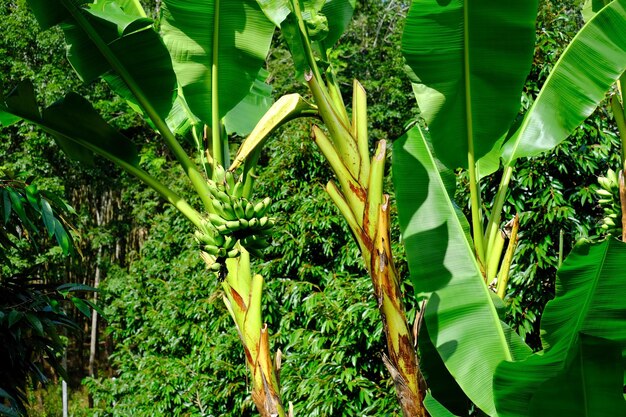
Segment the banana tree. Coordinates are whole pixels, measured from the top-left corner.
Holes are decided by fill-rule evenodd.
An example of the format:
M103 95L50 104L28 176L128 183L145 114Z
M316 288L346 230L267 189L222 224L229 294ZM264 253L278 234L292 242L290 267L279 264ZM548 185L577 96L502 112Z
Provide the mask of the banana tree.
M393 265L389 228L389 200L382 190L386 148L384 140L378 144L375 154L370 156L365 90L355 81L352 121L348 117L332 68L327 61L329 49L348 25L354 6L354 0L303 1L262 1L244 0L237 2L164 0L157 33L138 0L112 1L33 0L29 2L43 29L60 24L65 32L70 63L85 83L100 77L152 126L178 161L204 206L199 211L141 168L135 144L108 125L83 97L72 94L40 112L31 84L22 82L0 106L0 120L4 126L24 119L50 133L67 154L88 164L95 154L107 158L154 189L194 224L202 258L223 282L225 302L241 338L252 379L252 397L261 415L286 415L279 392L280 352L275 363L269 349L268 328L262 323L261 308L263 278L251 272L250 255L261 257L274 220L265 215L270 202L268 198L255 202L250 201L260 149L272 132L295 117L313 116L321 119L328 130L313 126L314 138L337 176L338 185L331 181L326 188L352 229L370 273L384 323L389 353L384 362L392 374L405 415L425 415L422 403L424 388L408 322L402 305L399 279ZM272 105L262 66L276 25L280 27L289 43L299 75L307 81L317 105L312 105L297 95L287 95ZM233 133L245 135L252 130L229 168L229 136ZM197 149L197 166L178 141L183 135L191 138Z
M31 83L23 82L0 104L0 124L6 125L22 120L35 124L51 135L69 156L89 164L95 155L107 158L155 190L194 224L201 256L223 281L224 299L240 335L253 381L253 398L261 415L286 415L280 399L275 365L269 350L268 329L263 324L260 305L264 278L250 273L250 254L262 257L262 249L267 246L274 220L266 216L271 200L251 201L255 160L248 163L242 172L227 172L223 167L229 165L229 133L246 134L271 104L270 89L264 82L264 63L275 28L254 0L237 2L201 1L163 1L158 33L138 0L118 1L101 0L92 2L68 0L48 1L33 0L28 2L43 29L59 25L64 30L70 62L81 79L88 83L100 77L156 130L185 173L203 205L202 209L193 207L180 196L141 169L136 146L102 119L86 99L72 93L40 111ZM196 144L197 154L194 159L185 152L179 141L185 135ZM313 112L314 108L306 103L295 111L294 116Z
M514 221L507 251L503 253L506 239L500 231L503 206L516 159L537 155L558 145L588 116L626 69L626 1L615 0L599 11L576 36L553 69L536 100L519 124L514 122L520 106L519 94L532 57L535 3L513 4L489 1L413 2L403 38L403 51L411 70L417 100L428 129L416 125L394 145L394 182L411 276L418 293L427 300L420 343L424 368L439 369L437 376L428 372L429 394L425 404L434 417L467 414L467 403L457 398L461 391L484 413L491 416L554 415L572 395L583 394L575 403L573 415L623 415L623 397L617 398L623 384L623 371L608 376L624 355L623 314L616 288L624 278L623 244L612 242L578 246L559 271L557 298L547 307L541 326L545 329L544 354L531 356L531 350L502 320L502 312L509 271L519 223ZM455 205L445 171L461 167L468 170L472 208L471 227ZM501 183L485 223L482 213L480 178L496 171L501 160L503 167ZM592 380L606 378L606 391L593 386ZM602 349L608 356L595 362L589 358ZM600 280L612 289L608 293L597 287ZM576 324L566 322L566 318L577 317ZM581 306L585 306L577 316L570 315ZM576 280L584 280L586 285L576 286Z

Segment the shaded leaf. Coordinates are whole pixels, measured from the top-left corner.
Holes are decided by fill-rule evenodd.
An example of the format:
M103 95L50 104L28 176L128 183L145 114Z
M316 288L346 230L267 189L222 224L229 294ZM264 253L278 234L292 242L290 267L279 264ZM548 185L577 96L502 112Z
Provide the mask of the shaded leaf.
M131 90L123 78L127 77L136 85L138 94L144 97L163 119L167 116L174 100L176 88L176 79L168 53L159 36L154 29L151 20L142 15L134 1L124 1L125 11L113 0L102 0L87 7L79 7L86 1L64 0L27 0L43 29L62 23L68 47L68 59L82 80L88 83L99 77L104 77L114 90L124 98L137 103L142 101Z
M547 304L542 317L542 339L545 351L531 356L524 361L518 362L504 362L498 368L495 376L494 387L500 416L531 416L528 407L533 396L540 391L542 384L565 371L569 359L578 348L580 333L602 338L619 343L623 350L626 346L626 326L623 321L626 316L626 307L623 302L626 297L626 288L623 284L626 280L626 244L612 239L596 244L583 243L576 246L560 268L557 277L556 298Z
M113 160L118 160L131 165L136 165L139 159L135 145L104 121L87 100L71 92L63 99L46 108L41 116L33 110L37 108L31 82L24 81L13 91L5 101L5 107L0 104L0 108L30 122L38 125L53 136L70 157L76 158L84 162L92 161L94 152Z
M529 409L529 415L535 417L550 417L558 415L566 415L570 417L588 417L607 416L622 417L626 416L626 405L623 389L623 368L616 365L621 362L621 353L623 345L608 340L587 335L583 333L578 339L578 343L570 352L567 369L563 372L543 383L536 394L532 398Z
M398 205L399 219L413 283L416 291L429 297L424 316L430 337L447 368L471 400L490 416L495 414L492 389L492 378L498 364L503 360L513 358L506 335L491 297L475 259L472 248L465 235L463 224L441 178L435 161L419 128L415 127L394 143L393 175Z

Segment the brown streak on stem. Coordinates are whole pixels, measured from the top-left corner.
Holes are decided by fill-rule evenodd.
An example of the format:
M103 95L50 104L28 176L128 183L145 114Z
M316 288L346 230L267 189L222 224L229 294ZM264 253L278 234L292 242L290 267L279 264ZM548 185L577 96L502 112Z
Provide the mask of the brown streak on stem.
M234 300L237 304L240 309L245 312L247 309L245 302L239 293L232 287L230 287L230 292Z
M388 196L385 196L379 210L378 223L373 241L373 250L370 262L370 272L380 313L383 320L383 327L387 342L388 354L385 363L394 381L397 395L405 417L412 416L424 417L428 415L423 405L423 401L425 394L425 383L418 366L418 362L411 331L406 318L399 281L393 262L389 236L389 211Z
M365 203L367 198L367 194L365 190L360 186L356 183L350 182L349 185L352 192L356 195L358 199L364 203Z

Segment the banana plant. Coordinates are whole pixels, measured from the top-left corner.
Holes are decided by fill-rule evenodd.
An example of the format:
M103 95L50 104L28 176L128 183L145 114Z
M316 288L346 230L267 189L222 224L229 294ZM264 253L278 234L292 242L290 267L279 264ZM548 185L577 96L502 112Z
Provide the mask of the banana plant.
M261 6L271 20L280 28L286 39L293 57L296 74L307 83L325 128L316 125L312 126L312 137L332 169L336 180L330 180L325 187L327 192L350 228L362 255L365 266L371 278L387 342L387 355L382 356L384 363L392 377L403 416L427 416L423 404L426 389L419 366L413 339L413 333L407 319L398 275L394 263L390 237L389 196L382 191L387 147L385 140L377 142L373 156L370 154L369 145L366 92L356 79L353 84L352 116L349 116L341 96L332 64L328 58L331 47L345 29L354 6L354 0L311 1L286 0L282 1L260 1ZM230 169L234 169L260 149L266 138L266 125L262 120L257 129L244 141ZM291 108L298 105L298 98L289 99Z
M96 155L108 159L155 190L193 223L201 257L222 281L225 302L240 336L252 378L252 397L261 415L286 415L279 393L277 368L269 348L269 330L263 325L261 306L263 278L250 272L250 255L261 257L269 241L274 220L268 216L270 198L252 201L255 159L246 160L242 171L229 173L223 168L229 165L229 133L247 134L266 111L277 113L276 107L272 108L271 90L265 82L264 64L274 32L274 25L266 17L255 0L244 0L237 2L168 0L163 2L159 23L149 19L138 0L113 1L33 0L28 2L43 29L60 25L65 34L69 60L79 77L87 83L100 77L156 130L187 176L204 207L194 207L167 186L148 174L140 165L136 145L102 119L86 99L72 93L40 111L31 83L22 81L0 105L0 124L4 126L23 120L38 126L52 137L69 156L89 164ZM292 118L316 113L314 107L303 101L287 115ZM195 143L198 153L195 158L187 154L179 141L186 136ZM286 117L272 122L277 126L286 121Z
M562 291L547 312L541 325L556 335L546 341L544 359L538 359L514 332L500 320L511 260L514 251L519 221L512 222L510 242L503 257L505 243L501 231L501 215L516 159L539 154L560 144L593 110L626 69L626 0L615 0L599 11L580 31L558 61L531 108L519 123L514 123L520 106L520 92L532 58L536 2L508 3L489 1L414 1L409 14L403 39L403 50L414 81L414 91L427 128L417 125L394 144L394 178L401 226L412 279L420 296L428 299L424 314L425 332L434 349L420 348L423 366L443 369L442 374L426 378L431 387L425 403L433 416L463 415L468 409L458 405L457 391L436 386L447 380L448 388L458 384L464 394L486 415L547 415L555 409L545 406L553 397L541 393L541 388L550 393L558 391L550 386L571 376L592 370L600 379L612 365L589 362L592 352L607 348L614 359L622 354L624 347L620 334L624 325L618 318L620 313L608 313L613 327L600 335L579 327L569 328L567 336L554 331L551 321L584 304L603 305L586 291ZM613 274L606 285L615 285L624 276L615 265L623 265L622 249L601 250L598 245L581 246L565 262L559 276L565 286L591 272L586 263L608 268ZM459 168L468 169L472 209L471 228L455 204L446 177L447 170ZM497 169L501 161L504 167L500 186L485 223L479 179ZM595 387L578 377L575 392L588 394ZM579 259L588 252L603 253L587 260ZM619 404L612 415L623 415ZM566 363L558 369L550 367L560 361ZM578 409L589 413L589 403ZM514 390L507 384L517 377ZM526 399L534 398L530 410Z

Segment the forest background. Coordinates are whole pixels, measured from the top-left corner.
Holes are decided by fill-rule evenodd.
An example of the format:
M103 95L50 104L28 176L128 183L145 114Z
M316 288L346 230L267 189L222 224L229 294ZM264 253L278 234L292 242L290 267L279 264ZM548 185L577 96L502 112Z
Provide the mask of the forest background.
M199 263L190 225L174 209L158 200L157 196L103 160L90 170L68 160L46 136L26 125L3 130L0 146L0 170L33 174L37 185L60 193L77 211L69 219L77 247L74 255L66 258L58 247L37 251L24 239L0 267L0 277L30 275L50 284L74 282L101 287L98 302L104 306L106 320L92 332L93 321L74 313L84 332L69 339L68 357L73 416L149 416L254 415L239 338L221 301L219 283L206 274L204 264ZM331 174L310 138L307 122L294 122L280 132L263 153L257 193L274 198L273 212L279 221L268 257L257 266L268 279L263 314L273 330L272 345L284 352L281 379L285 400L293 402L296 415L393 415L399 412L393 388L380 359L384 341L369 278L360 265L359 254L347 228L323 189ZM508 200L508 219L516 211L520 212L521 238L510 280L507 321L532 345L538 346L538 319L546 302L553 297L560 233L564 236L565 254L577 239L598 234L602 212L596 201L597 175L619 165L618 141L609 116L602 106L566 143L542 157L520 161ZM23 0L0 0L0 87L4 96L22 79L31 79L47 105L67 91L77 91L96 104L96 109L141 147L141 159L152 175L172 185L180 178L178 193L193 201L193 195L183 188L182 173L139 118L102 83L82 86L65 59L65 47L59 30L41 32ZM399 46L403 19L408 9L408 1L358 0L354 19L338 46L340 84L347 87L358 76L368 93L371 138L392 140L400 136L407 121L418 116ZM525 87L523 105L527 109L560 53L582 24L578 5L571 1L542 1L537 26L538 40L533 68ZM276 95L296 91L307 95L307 89L295 83L286 49L280 45L271 51L268 67ZM60 390L55 382L46 390L33 390L31 415L60 416ZM399 242L395 248L401 277L408 274ZM467 208L463 174L459 174L458 203ZM97 354L90 359L91 334L96 335ZM159 1L142 3L156 14ZM485 184L486 192L493 194L497 184ZM398 243L398 225L393 228Z

